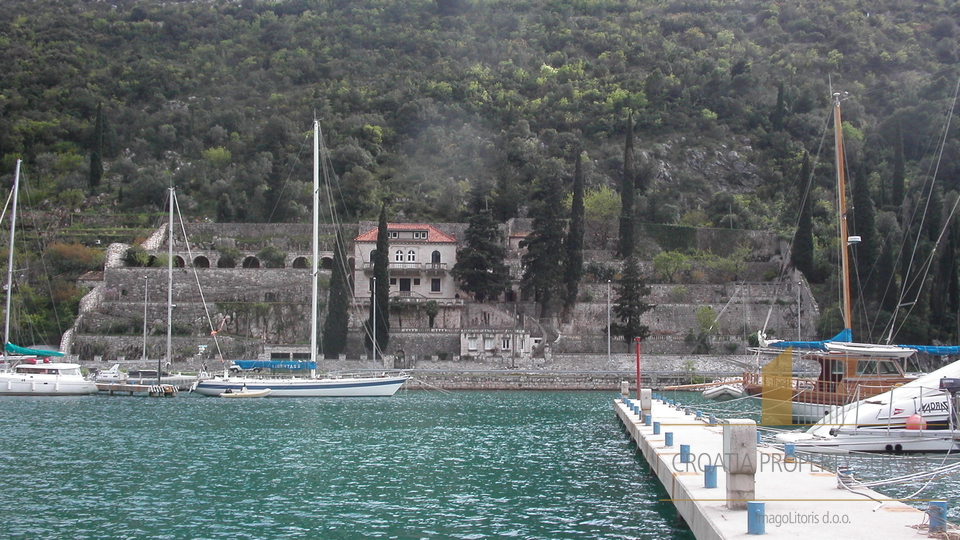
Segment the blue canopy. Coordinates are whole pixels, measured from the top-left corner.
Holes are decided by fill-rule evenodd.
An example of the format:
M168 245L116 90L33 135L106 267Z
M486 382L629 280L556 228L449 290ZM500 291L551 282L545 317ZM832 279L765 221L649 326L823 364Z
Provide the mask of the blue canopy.
M835 342L842 343L850 343L853 341L851 329L845 329L831 339L820 341L778 341L769 343L770 347L780 348L784 349L790 347L814 350L827 350L825 343ZM918 345L905 345L897 344L892 346L908 349L912 349L921 352L933 355L943 356L950 355L960 355L960 346L940 346Z
M316 362L306 361L276 360L234 360L233 363L242 369L247 370L260 368L261 369L275 369L298 370L309 370L316 369Z
M793 347L795 348L817 350L826 350L825 342L852 342L852 331L849 329L844 329L834 337L828 340L818 341L777 341L769 344L770 347L783 348Z
M66 355L58 351L38 349L32 349L18 346L11 343L6 343L5 347L5 351L11 353L41 357L45 358L52 357L62 357Z

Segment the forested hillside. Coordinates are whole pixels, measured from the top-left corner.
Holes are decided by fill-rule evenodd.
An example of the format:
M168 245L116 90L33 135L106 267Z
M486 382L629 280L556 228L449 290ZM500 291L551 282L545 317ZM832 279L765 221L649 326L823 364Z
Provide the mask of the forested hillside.
M799 222L804 243L797 262L815 282L829 282L835 256L830 119L831 91L849 93L843 107L854 202L854 232L864 237L857 258L864 304L862 340L905 298L900 291L927 280L937 287L920 308L928 325L908 330L911 339L955 339L960 300L953 257L957 238L944 234L936 261L928 258L960 189L960 154L955 127L945 133L958 78L958 2L919 0L827 1L635 0L290 0L286 1L6 0L0 13L0 161L5 178L21 156L40 199L97 213L157 212L172 183L186 213L216 221L277 222L306 220L309 213L311 170L308 134L313 117L320 119L339 179L345 219L372 219L384 202L392 216L410 221L465 221L470 189L481 191L498 220L524 215L537 178L559 177L570 187L576 155L582 155L588 218L609 218L593 200L621 187L627 117L635 124L636 211L639 222L776 230L792 237ZM799 219L802 200L809 200L807 220Z

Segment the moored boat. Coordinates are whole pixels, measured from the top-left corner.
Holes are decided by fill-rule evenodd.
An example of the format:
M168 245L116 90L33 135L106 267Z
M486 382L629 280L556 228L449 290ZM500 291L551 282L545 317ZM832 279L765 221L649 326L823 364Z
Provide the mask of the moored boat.
M220 394L219 397L224 398L259 398L268 396L271 392L271 388L267 388L256 390L244 387L241 391L235 392L230 388Z
M90 395L97 392L97 387L95 383L84 378L79 364L62 362L52 362L48 359L34 358L21 358L11 371L0 373L0 395L23 395L46 396L75 395Z

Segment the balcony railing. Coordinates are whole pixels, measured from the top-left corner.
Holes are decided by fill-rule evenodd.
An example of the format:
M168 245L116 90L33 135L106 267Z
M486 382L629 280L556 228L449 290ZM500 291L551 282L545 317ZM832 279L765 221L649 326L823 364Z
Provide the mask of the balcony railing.
M430 263L408 262L390 262L388 266L388 271L400 273L417 273L421 272L436 273L442 273L447 271L447 263ZM364 262L363 269L365 273L372 273L374 268L374 264L370 262Z

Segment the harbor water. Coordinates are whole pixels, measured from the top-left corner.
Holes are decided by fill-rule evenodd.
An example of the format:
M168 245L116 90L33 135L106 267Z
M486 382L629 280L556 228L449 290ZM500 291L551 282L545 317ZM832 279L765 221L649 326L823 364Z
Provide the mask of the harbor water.
M96 396L73 398L6 397L0 400L0 504L4 509L0 537L7 539L153 538L164 539L398 538L402 539L511 537L528 539L623 538L689 539L693 537L677 520L675 511L641 458L636 458L611 409L614 392L404 392L390 398L321 399L311 398L227 400L186 395L170 399Z

